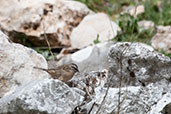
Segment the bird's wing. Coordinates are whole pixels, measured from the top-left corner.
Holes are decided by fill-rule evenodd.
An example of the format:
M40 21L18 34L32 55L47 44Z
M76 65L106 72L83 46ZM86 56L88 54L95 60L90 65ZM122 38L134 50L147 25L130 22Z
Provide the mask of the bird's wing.
M71 70L70 66L66 65L65 64L62 68L62 71L65 72L71 72Z
M48 69L47 72L53 76L55 75L55 69Z
M48 69L48 71L47 71L52 77L52 78L56 79L61 76L61 71L56 69Z

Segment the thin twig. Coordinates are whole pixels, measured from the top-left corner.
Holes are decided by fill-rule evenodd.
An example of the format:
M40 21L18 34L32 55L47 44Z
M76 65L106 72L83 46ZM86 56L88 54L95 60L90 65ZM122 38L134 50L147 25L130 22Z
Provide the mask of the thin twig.
M118 113L116 114L119 114L120 110L120 104L121 104L123 100L121 102L121 94L122 80L122 76L123 78L122 73L122 69L123 71L122 64L122 58L124 54L125 54L127 50L129 50L132 44L132 42L129 47L125 48L124 49L121 53L119 60L119 63L121 71L119 72L121 72L120 76L119 89L118 103L118 112L117 110ZM96 113L97 114L99 114L100 110L102 106L103 105L108 93L110 85L110 81L106 91L102 101Z
M124 102L127 97L127 95L125 95L120 103L120 105L124 103ZM111 111L114 112L116 111L114 110L116 110L118 106ZM112 114L111 112L110 114ZM116 113L114 113L114 114L115 114Z
M89 114L90 114L94 107L96 103L94 102L91 107L88 113Z
M44 37L47 43L49 51L51 55L53 60L54 60L54 55L51 50L51 47L46 34L46 31L44 23L43 24L43 31Z
M52 48L52 45L50 49L59 49L66 48L66 46L53 46ZM37 46L32 48L41 49L49 49L49 47L47 46L43 46L39 47Z
M118 102L117 114L120 114L120 110L121 106L120 108L121 102L121 92L122 82L123 76L122 71L123 69L122 64L122 59L124 58L122 58L124 55L125 53L126 55L127 49L128 51L133 43L132 41L130 45L128 46L130 47L125 48L121 53L119 60L120 72L120 76L119 89ZM134 17L135 17L137 9L137 5L136 5L134 13ZM134 26L133 26L132 30L132 34L133 34Z
M121 98L121 94L122 80L122 76L123 78L122 73L122 69L123 71L122 66L122 54L119 59L120 72L120 76L119 89L118 101L118 105L117 114L121 113L120 112L120 105L121 101L120 103Z
M108 85L107 89L104 96L102 101L96 113L97 114L99 114L100 110L102 106L103 105L108 93L109 89L110 86Z

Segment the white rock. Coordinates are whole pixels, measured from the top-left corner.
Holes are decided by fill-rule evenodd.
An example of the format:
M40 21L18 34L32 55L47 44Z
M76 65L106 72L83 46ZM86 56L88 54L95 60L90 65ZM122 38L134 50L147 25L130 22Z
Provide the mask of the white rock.
M47 63L43 56L37 53L33 50L29 48L23 46L19 44L13 43L8 42L7 38L8 37L1 32L0 33L0 70L1 68L0 73L0 97L1 97L5 94L10 91L14 91L16 87L25 84L34 80L38 80L43 79L48 77L47 73L41 72L37 70L33 69L33 66L39 66L37 67L47 68Z
M74 89L69 88L67 85L62 82L58 80L50 79L44 79L46 80L38 81L33 81L26 85L20 87L14 92L8 96L4 97L5 98L0 99L0 113L7 114L7 113L20 114L37 114L41 113L56 114L71 114L71 113L74 109L74 108L82 103L84 97L74 91Z
M35 45L47 45L47 44L44 37L44 33L46 33L50 44L53 46L65 45L68 46L70 45L69 37L73 28L77 26L83 18L85 16L93 12L87 8L87 6L79 2L68 0L37 0L33 1L25 0L7 0L3 1L1 0L0 3L2 7L0 7L0 25L4 31L5 31L12 37L11 39L17 42L18 41L19 43L20 39L19 40L18 36L23 36L24 33L24 38L28 39L30 41Z
M118 25L111 21L107 15L103 13L96 13L98 14L91 15L87 15L76 28L72 31L71 36L71 46L74 48L82 48L91 44L93 44L93 41L96 40L98 35L99 35L99 41L102 42L110 40L116 36L117 35L117 31L120 31L120 29Z

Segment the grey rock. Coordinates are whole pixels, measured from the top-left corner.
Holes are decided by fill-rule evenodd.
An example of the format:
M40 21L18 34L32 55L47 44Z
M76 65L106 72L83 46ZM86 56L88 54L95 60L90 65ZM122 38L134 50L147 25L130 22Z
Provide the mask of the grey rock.
M82 103L84 97L79 94L72 89L68 86L62 82L58 80L48 79L44 79L46 80L38 81L34 81L26 85L22 86L19 88L13 93L8 96L4 97L1 99L0 100L0 113L3 114L10 114L8 113L17 114L64 114L71 114L72 110L74 110L74 108Z
M133 85L142 85L144 86L150 83L153 83L159 81L163 79L170 81L171 75L171 60L169 57L165 56L162 54L155 51L154 50L153 48L145 44L139 43L130 43L127 42L123 43L117 43L111 47L110 52L109 50L110 64L109 75L108 82L111 83L111 86L115 87L119 86L119 82L121 77L121 67L119 66L122 66L122 85L120 86Z
M147 86L146 87L138 86L137 87L133 86L121 87L120 94L120 103L121 101L120 110L120 114L161 114L162 109L170 102L170 96L171 88L170 90L171 84L168 84L167 81L161 81L159 82L150 84ZM108 94L107 95L101 108L99 112L99 114L117 114L118 110L118 104L119 92L119 88L109 88ZM93 99L90 103L85 105L84 108L86 107L88 111L90 111L89 110L94 102L95 102L95 104L90 114L95 114L99 108L102 101L104 97L105 93L107 89L105 88L96 88L95 93L95 95Z

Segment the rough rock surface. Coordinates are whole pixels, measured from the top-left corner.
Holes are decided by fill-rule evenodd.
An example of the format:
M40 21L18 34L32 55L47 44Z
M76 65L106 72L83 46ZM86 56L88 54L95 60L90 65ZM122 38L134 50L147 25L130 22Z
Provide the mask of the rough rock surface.
M161 111L165 109L165 110L169 111L168 104L170 103L171 99L170 100L171 91L170 86L171 88L171 84L168 84L167 81L160 81L162 82L152 83L145 87L140 86L134 87L136 86L130 86L121 88L121 95L120 99L121 103L120 108L120 114L162 114ZM118 95L119 89L117 88L110 88L106 97L105 101L100 110L100 113L98 114L110 114L108 113L116 114L118 110ZM93 108L90 114L95 114L99 108L100 105L104 97L106 90L106 88L96 88L94 99L88 104L85 106L84 105L84 109L86 107L89 110L94 102L97 104L93 107ZM163 113L166 114L168 113Z
M115 23L111 21L107 15L103 13L96 13L98 14L90 15L86 16L76 28L74 28L71 34L71 46L74 48L82 48L91 44L93 44L93 41L97 39L97 38L99 34L99 41L102 42L110 40L116 36L117 35L117 31L121 31L120 30L119 26Z
M153 48L145 44L139 43L130 43L127 42L123 43L117 43L111 47L109 54L110 60L109 78L108 81L109 83L112 82L112 86L115 87L119 85L118 81L120 80L121 74L122 76L122 86L131 85L144 85L162 80L163 79L170 80L171 78L171 60L169 57L165 56L162 54L155 51L154 50ZM122 70L122 75L121 72L121 68ZM122 67L122 68L120 67L121 65Z
M77 64L79 67L80 72L85 72L96 71L100 71L104 69L108 69L109 68L108 53L109 48L115 43L112 42L107 42L103 43L100 43L96 45L93 46L89 46L76 52L61 59L57 64L58 65L66 64L68 63L72 63L72 62Z
M47 68L47 63L43 56L39 54L38 54L33 50L29 48L23 46L19 44L13 43L8 42L8 37L0 31L0 70L0 97L1 97L5 94L11 90L15 90L15 88L19 86L27 83L34 80L38 80L43 79L48 77L46 72L40 72L34 69L33 70L33 66L38 66L43 68Z
M171 53L171 26L159 26L157 27L158 31L157 29L157 34L152 38L151 43L154 48L160 50L162 50L168 53Z
M71 114L72 110L74 110L74 108L82 103L84 97L77 93L72 89L62 82L58 80L50 79L44 79L46 80L38 81L34 81L26 85L20 87L13 93L12 94L1 99L0 100L0 113L3 114L10 114L8 113L17 114Z
M67 0L36 0L32 1L28 0L4 0L6 1L1 0L0 3L2 7L0 7L0 28L6 32L8 33L12 40L16 42L20 42L25 40L29 40L33 45L41 46L43 45L47 45L47 42L45 41L44 32L48 38L49 42L52 46L59 46L63 45L68 46L70 45L69 37L73 28L77 26L84 17L85 16L91 13L91 11L83 4L75 1Z
M109 73L108 70L87 72L83 73L82 72L78 73L69 81L65 84L58 80L50 79L38 80L36 79L22 85L13 91L4 96L0 100L0 114L10 114L8 113L16 114L82 114L95 114L99 109L99 114L107 114L112 113L116 114L118 110L118 99L120 94L120 114L165 114L170 113L171 94L171 68L171 59L157 52L151 47L147 45L140 43L130 43L126 42L122 43L118 42L119 43L106 43L100 44L93 46L88 47L87 51L83 49L81 53L87 54L87 52L96 53L92 51L95 50L100 53L103 52L108 53L110 66L109 66ZM16 56L8 56L12 58L18 57L20 49L19 47L15 52L12 46L19 44L9 43L7 38L4 34L0 34L1 39L0 42L0 51L5 52L1 50L1 47L9 46L11 51L10 52L15 54L18 52ZM27 54L27 64L24 62L25 67L20 67L24 69L24 74L19 73L17 76L28 76L28 70L29 68L32 69L32 67L38 64L32 63L27 66L29 59ZM119 64L122 64L122 82L120 90L116 88L120 82L120 69ZM105 84L111 84L103 105L101 105L107 89ZM8 64L14 61L13 65L16 69L16 65L15 59L14 59L3 62ZM104 56L97 56L97 58L103 57L99 61L109 60ZM48 75L41 72L43 74L37 74L38 77L44 75L48 77ZM28 48L19 45L22 49L27 50ZM23 62L20 60L26 60L20 56L19 62ZM82 60L85 55L83 56L76 60ZM26 52L30 54L28 51L21 51L22 53ZM26 79L22 77L22 81L25 81ZM14 72L11 76L15 75L15 70ZM2 70L3 66L0 66ZM1 87L5 87L3 84ZM41 67L47 67L46 65L44 66ZM4 76L5 74L0 73ZM112 44L113 46L109 48ZM0 54L3 58L3 55Z

